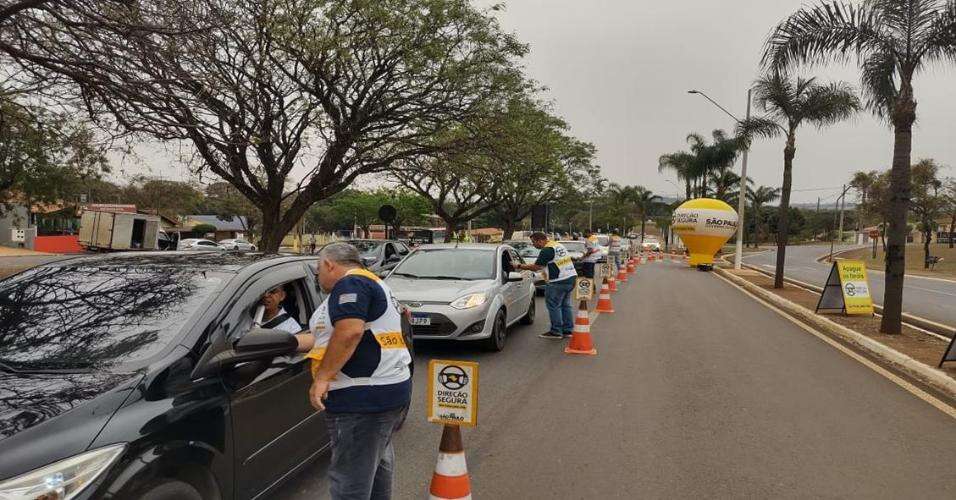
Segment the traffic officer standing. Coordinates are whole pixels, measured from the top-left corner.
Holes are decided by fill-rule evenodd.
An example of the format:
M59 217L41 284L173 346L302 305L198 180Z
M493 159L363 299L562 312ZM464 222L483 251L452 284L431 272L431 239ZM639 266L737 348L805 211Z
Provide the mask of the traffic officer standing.
M334 243L323 247L319 254L317 278L321 287L329 296L314 313L309 323L311 334L298 334L299 352L308 352L313 364L313 382L309 397L315 409L323 410L331 440L332 455L329 473L332 500L390 499L394 458L392 435L401 423L409 405L411 392L410 355L402 337L400 312L389 288L374 274L363 268L360 256L356 248L346 243Z
M533 246L541 250L536 261L532 264L517 264L514 268L537 271L546 267L548 280L545 290L546 305L548 310L551 323L550 331L538 335L542 338L553 339L559 339L572 334L574 326L574 312L571 298L577 274L572 260L567 250L561 244L550 240L544 232L535 232L530 235Z

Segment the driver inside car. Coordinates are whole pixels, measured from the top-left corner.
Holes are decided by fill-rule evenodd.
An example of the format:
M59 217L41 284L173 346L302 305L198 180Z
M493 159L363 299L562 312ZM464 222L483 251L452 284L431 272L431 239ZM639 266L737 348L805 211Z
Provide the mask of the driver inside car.
M260 299L260 304L264 309L261 322L261 327L267 329L278 329L293 334L298 334L304 330L295 318L291 317L281 305L286 298L286 293L283 286L280 285L266 292Z

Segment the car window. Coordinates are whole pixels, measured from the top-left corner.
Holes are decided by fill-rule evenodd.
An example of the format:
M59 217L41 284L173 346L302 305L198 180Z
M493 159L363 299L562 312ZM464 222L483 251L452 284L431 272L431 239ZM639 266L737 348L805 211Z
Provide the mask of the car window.
M244 309L238 322L229 332L229 338L234 339L246 334L253 328L268 323L268 319L264 318L265 307L263 303L263 298L268 292L277 288L281 288L285 297L279 305L290 317L298 322L300 331L307 329L308 321L313 311L308 295L304 278L289 280L287 275L272 277L266 275L244 292L239 306Z
M583 242L571 241L564 241L560 243L570 252L577 252L582 253L586 252L586 247Z
M385 258L386 260L396 254L395 246L391 243L387 243L385 247Z
M374 255L378 250L382 244L382 242L376 241L365 241L358 240L354 241L348 241L348 243L356 247L360 253L364 256Z
M228 275L217 275L184 265L176 267L113 267L88 265L40 267L0 282L0 361L19 369L106 370L116 367L135 369L179 340L193 317L201 314L226 280Z
M400 264L396 267L393 274L401 277L412 278L463 279L467 280L494 279L496 253L494 248L485 249L444 248L440 249L420 249L412 253Z
M201 241L196 244L208 246L215 246L216 244L212 242L208 241Z
M410 250L409 249L404 243L399 243L395 244L399 255L404 256L408 254Z

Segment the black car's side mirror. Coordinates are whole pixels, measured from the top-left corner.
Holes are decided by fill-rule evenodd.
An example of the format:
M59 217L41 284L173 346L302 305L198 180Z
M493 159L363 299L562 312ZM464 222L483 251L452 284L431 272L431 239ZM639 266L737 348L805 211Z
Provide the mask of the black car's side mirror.
M294 353L299 345L295 336L282 330L255 328L233 342L231 349L222 339L217 342L218 346L213 346L204 354L193 373L194 378L211 376L223 370L245 362L268 360L275 357Z
M254 328L234 342L234 349L237 355L257 355L264 357L287 354L296 350L298 343L294 336L285 331L276 329Z

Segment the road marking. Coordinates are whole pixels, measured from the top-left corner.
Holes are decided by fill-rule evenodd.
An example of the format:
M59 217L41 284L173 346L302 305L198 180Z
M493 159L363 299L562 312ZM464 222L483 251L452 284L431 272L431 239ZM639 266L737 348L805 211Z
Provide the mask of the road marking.
M956 294L941 291L925 288L909 285L903 285L907 288L918 290L945 295L950 296L956 297ZM906 277L909 278L909 276Z
M782 317L786 319L853 359L896 384L907 391L931 405L950 417L956 420L956 409L916 386L875 363L799 320L791 316L779 308L724 277L714 274L718 278L756 300Z

